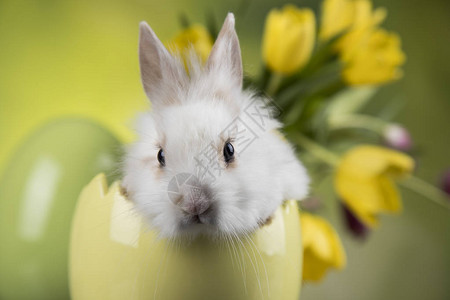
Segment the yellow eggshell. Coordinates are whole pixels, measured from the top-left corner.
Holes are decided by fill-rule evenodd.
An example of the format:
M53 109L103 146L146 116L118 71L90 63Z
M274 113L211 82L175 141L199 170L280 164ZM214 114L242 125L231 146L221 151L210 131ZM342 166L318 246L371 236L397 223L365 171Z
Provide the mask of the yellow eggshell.
M298 207L296 201L288 201L277 209L271 223L262 227L249 238L234 239L227 242L205 238L198 238L190 242L160 239L133 210L132 203L120 193L119 183L115 183L108 189L105 176L100 173L81 193L72 226L70 261L70 283L72 300L99 299L161 299L166 300L231 299L236 300L261 299L298 300L301 286L302 252Z

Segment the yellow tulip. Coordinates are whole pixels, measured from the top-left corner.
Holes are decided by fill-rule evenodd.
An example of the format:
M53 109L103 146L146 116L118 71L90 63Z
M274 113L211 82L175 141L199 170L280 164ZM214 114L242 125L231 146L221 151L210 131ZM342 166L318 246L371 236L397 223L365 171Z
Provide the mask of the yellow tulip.
M297 71L305 65L309 60L314 47L315 39L315 15L311 9L299 9L292 5L285 5L282 10L275 9L271 10L266 20L263 41L263 58L267 66L272 70L278 73L285 74L291 74Z
M339 196L351 211L366 225L370 227L375 227L378 223L377 217L379 213L386 212L395 213L401 211L402 206L399 194L393 182L393 178L399 178L410 174L414 166L414 161L408 156L402 153L376 146L367 145L363 145L354 148L345 154L339 163L335 177L335 187Z
M189 52L193 49L202 60L204 62L206 61L209 55L213 45L213 40L210 34L206 28L201 25L192 25L192 26L182 31L169 42L168 45L169 50L173 53L179 53L185 62L188 61Z
M405 62L405 56L401 48L401 42L399 36L394 33L390 33L382 29L378 29L368 33L353 44L352 49L348 48L342 51L341 58L345 65L342 75L344 80L350 85L373 84L379 84L397 79L402 76L402 71L398 68Z
M344 35L337 41L335 49L344 65L342 76L345 82L350 85L375 84L380 84L400 78L403 74L399 68L405 61L405 56L401 49L401 45L399 37L393 33L389 33L376 27L386 18L386 10L382 8L373 9L371 0L325 0L322 7L322 20L320 36L321 40L326 40L346 31Z
M321 279L329 268L343 269L346 264L346 255L338 235L331 225L324 219L320 217L312 215L302 211L301 216L302 239L304 255L303 270L303 280L316 281Z
M319 36L321 40L327 40L346 30L365 30L375 26L382 22L386 15L386 10L383 8L378 8L373 11L372 4L369 0L325 0L322 5L322 11L321 28Z

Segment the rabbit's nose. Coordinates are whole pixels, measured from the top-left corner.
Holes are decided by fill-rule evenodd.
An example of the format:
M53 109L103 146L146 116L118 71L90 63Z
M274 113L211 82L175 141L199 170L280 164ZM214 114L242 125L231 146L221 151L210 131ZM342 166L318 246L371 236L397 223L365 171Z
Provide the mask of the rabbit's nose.
M197 216L201 215L207 212L210 207L210 202L204 199L197 199L193 201L184 199L183 203L180 206L181 210L186 213L190 215Z
M211 202L207 195L205 188L201 186L192 186L188 188L183 190L181 194L182 198L180 199L179 206L181 210L190 215L200 215L206 212L210 207Z
M181 173L173 178L168 187L169 196L170 200L184 212L187 216L206 216L211 209L211 190L203 184L193 175L186 173Z
M186 192L182 194L182 198L179 203L178 206L184 215L183 221L186 224L202 224L215 225L215 216L214 205L212 202L206 189L202 189L198 191L192 191Z

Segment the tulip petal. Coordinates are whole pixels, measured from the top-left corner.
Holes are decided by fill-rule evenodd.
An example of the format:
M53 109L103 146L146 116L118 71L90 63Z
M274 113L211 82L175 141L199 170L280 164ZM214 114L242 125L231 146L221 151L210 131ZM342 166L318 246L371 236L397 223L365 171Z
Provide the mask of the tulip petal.
M170 52L180 54L184 62L187 70L188 69L188 65L190 53L193 50L201 59L204 63L206 61L211 51L213 45L213 41L211 36L206 28L201 25L192 25L192 26L182 31L170 41L167 44L168 48Z
M284 74L290 74L295 72L302 68L308 61L314 48L315 36L315 17L313 11L309 9L299 9L292 5L285 5L282 10L273 10L267 15L264 32L262 52L263 58L267 66L273 71Z
M320 39L325 40L329 39L349 28L352 24L353 20L353 10L352 3L347 0L325 0L322 4L322 13L321 24Z
M412 171L414 164L413 160L405 154L396 151L374 146L363 145L352 149L344 155L337 169L335 177L335 184L336 190L341 199L356 216L365 224L370 227L375 227L378 223L377 215L380 213L396 213L401 211L402 205L398 191L392 179L405 176Z
M354 31L343 37L338 44L338 48L341 53L340 56L342 61L347 63L342 75L348 84L379 84L399 78L400 73L399 66L403 64L405 60L405 56L401 49L401 44L399 36L394 33L389 33L384 30L379 29L375 30L367 30L361 29L358 31Z
M328 269L331 268L342 269L346 263L346 258L344 250L338 235L331 225L326 220L316 216L304 212L301 214L302 236L302 240L304 253L303 276L304 280L311 280L315 281L320 280Z

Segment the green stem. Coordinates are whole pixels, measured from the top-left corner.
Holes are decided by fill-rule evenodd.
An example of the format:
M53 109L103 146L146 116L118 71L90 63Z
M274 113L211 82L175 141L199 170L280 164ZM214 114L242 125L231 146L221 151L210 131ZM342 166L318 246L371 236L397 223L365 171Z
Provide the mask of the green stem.
M312 117L317 114L317 110L321 109L323 103L329 99L329 94L335 93L342 88L341 81L336 81L318 91L310 93L306 93L301 97L290 103L283 102L282 99L277 99L277 104L284 109L287 113L283 115L282 120L284 124L292 125L297 127L298 131L301 131L304 126L310 122Z
M179 13L178 19L179 17L179 22L182 28L184 29L188 28L191 24L190 20L189 19L185 13L184 12L180 14Z
M313 54L308 63L305 67L300 73L304 76L310 76L316 72L317 70L329 60L333 57L333 54L331 50L331 45L332 44L319 42Z
M450 200L448 196L438 188L419 178L414 176L411 176L406 179L400 182L401 185L406 188L431 200L436 204L447 209L450 209Z
M260 91L266 91L267 86L271 76L271 72L265 64L262 64L262 70L259 77L256 81L257 87L258 87Z
M272 72L271 74L268 82L266 91L268 95L273 96L274 96L280 86L281 83L283 79L283 75L280 74L275 72Z
M400 182L402 186L430 200L437 205L450 210L450 201L449 197L436 187L421 179L415 176L411 176ZM317 158L334 167L339 163L339 156L333 152L325 148L321 145L317 143L297 132L291 132L288 136L290 139Z
M339 162L339 156L333 152L327 149L303 135L297 132L289 135L293 141L314 156L319 159L323 161L331 166L336 166Z
M277 102L283 107L289 105L301 96L320 93L329 91L330 87L334 88L341 85L341 71L338 63L332 65L328 65L322 68L311 77L305 78L295 84L286 87L278 88L276 96Z
M372 131L381 134L389 123L381 119L366 115L356 114L345 114L347 115L342 115L334 117L329 120L329 125L332 130L348 128L360 128Z

